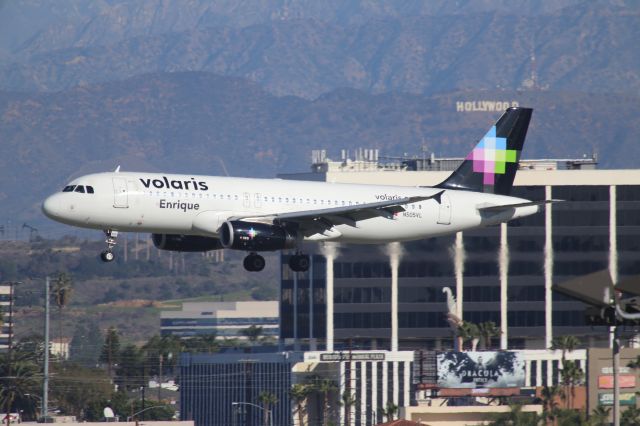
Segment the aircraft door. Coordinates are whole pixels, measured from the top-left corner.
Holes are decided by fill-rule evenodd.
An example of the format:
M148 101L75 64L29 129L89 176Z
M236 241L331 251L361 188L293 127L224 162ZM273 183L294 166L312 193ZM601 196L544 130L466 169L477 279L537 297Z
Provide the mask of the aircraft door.
M117 177L112 179L113 183L114 193L114 208L128 208L128 198L127 183L125 178L121 178Z
M445 191L441 197L441 202L439 206L439 209L437 222L438 224L449 225L451 224L451 203L448 195Z
M254 196L254 207L260 209L262 206L262 197L260 193L255 193Z
M251 203L250 194L251 193L245 192L243 194L243 207L247 209L248 209L251 207Z

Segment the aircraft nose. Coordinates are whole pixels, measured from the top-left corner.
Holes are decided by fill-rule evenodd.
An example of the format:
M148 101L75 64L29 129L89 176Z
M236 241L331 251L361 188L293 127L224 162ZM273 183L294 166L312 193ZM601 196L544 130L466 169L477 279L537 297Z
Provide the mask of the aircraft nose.
M42 206L42 210L45 215L50 218L54 220L60 218L62 211L62 205L59 194L55 194L50 196L43 202Z

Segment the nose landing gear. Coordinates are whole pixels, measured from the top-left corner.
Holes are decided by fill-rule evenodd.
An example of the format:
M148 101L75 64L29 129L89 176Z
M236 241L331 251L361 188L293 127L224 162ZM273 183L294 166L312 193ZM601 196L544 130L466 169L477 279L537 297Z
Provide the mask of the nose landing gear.
M263 270L265 266L265 262L264 258L256 253L251 253L244 258L243 264L244 268L248 271L254 272L258 272Z
M108 229L103 231L107 237L105 241L107 244L107 250L103 251L100 255L101 260L104 262L110 262L114 260L115 256L112 251L113 247L117 244L116 239L119 231Z

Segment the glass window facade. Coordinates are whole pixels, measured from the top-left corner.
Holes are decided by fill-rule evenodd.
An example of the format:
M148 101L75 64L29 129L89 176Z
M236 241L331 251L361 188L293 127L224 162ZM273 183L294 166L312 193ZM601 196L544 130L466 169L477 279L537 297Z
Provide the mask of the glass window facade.
M400 349L408 348L405 342L419 340L431 348L437 339L445 347L452 336L445 314L447 308L443 287L449 287L455 295L456 281L454 256L455 236L446 236L403 244L403 254L399 268L399 305ZM610 185L551 186L551 197L565 201L551 205L552 276L555 283L608 268L610 252ZM379 338L383 348L388 343L390 332L391 268L383 247L346 245L341 247L334 265L334 303L336 340L350 336ZM545 326L545 215L544 208L537 214L509 222L507 227L508 269L508 311L509 341L524 345L525 340L544 341ZM500 226L493 226L463 233L464 254L463 285L464 319L475 323L490 321L500 324ZM640 273L640 185L616 186L616 222L618 271L620 278ZM555 335L571 334L583 336L602 335L602 329L586 326L584 314L585 305L554 292L552 321ZM325 259L317 253L314 257L313 282L314 337L324 339L324 311ZM282 337L293 337L293 277L287 266L288 255L282 255ZM309 323L309 272L298 274L298 337L308 337ZM544 200L545 186L514 187L512 195L532 200Z

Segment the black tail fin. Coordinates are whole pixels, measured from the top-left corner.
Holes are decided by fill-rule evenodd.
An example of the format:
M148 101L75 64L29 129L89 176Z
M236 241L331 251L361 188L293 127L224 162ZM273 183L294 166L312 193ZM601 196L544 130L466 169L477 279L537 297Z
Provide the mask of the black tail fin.
M533 109L516 107L508 109L480 141L459 167L443 182L435 187L441 188L467 190L507 195L511 190Z

